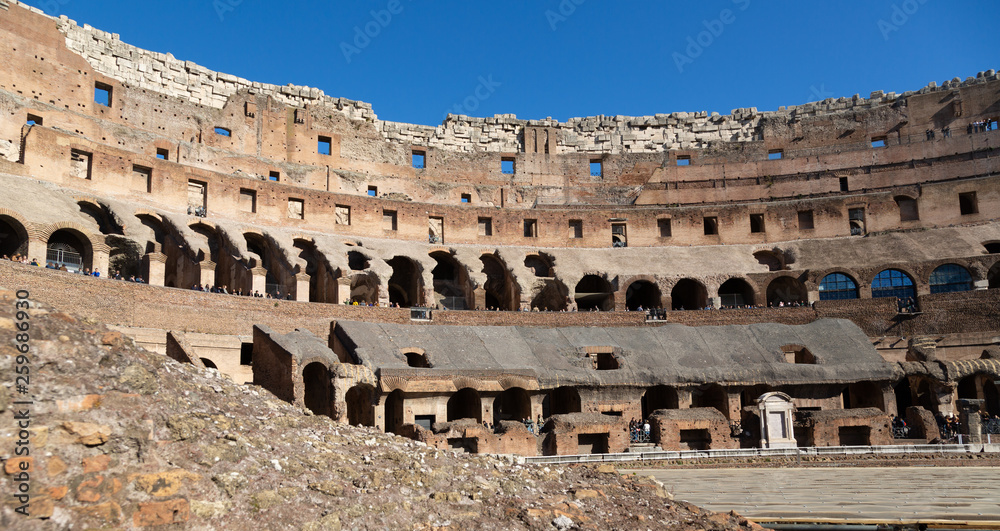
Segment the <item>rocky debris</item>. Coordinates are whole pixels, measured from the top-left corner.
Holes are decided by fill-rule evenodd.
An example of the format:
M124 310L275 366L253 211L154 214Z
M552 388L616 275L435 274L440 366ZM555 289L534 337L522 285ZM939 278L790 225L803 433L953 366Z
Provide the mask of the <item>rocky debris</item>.
M524 465L507 456L475 456L440 450L373 429L339 425L286 403L255 386L234 384L214 371L181 364L165 356L135 348L131 341L100 326L36 307L31 322L31 456L12 456L18 434L11 416L5 413L0 428L0 455L3 459L1 529L137 528L165 526L199 529L709 529L734 530L760 528L738 516L705 512L684 503L672 501L663 486L650 478L622 475L609 465L555 467ZM0 345L0 387L8 410L15 395L13 334L8 332ZM14 474L26 469L31 473L29 517L16 513ZM0 290L0 319L13 317L14 292Z

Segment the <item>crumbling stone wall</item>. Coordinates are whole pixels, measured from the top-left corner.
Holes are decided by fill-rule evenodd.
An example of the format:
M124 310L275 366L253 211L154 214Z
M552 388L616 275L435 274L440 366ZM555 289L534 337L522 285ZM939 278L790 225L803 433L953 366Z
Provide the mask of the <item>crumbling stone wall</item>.
M664 451L731 449L740 447L740 440L732 438L728 419L714 408L692 408L694 409L658 410L650 416L651 435L653 442L657 443Z

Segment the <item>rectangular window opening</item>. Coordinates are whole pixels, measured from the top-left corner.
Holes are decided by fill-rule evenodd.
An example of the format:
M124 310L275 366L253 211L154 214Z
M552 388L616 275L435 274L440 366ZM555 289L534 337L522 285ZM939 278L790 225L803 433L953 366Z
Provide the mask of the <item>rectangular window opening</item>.
M862 206L858 208L851 208L848 210L850 227L850 234L853 236L860 236L866 234L865 210Z
M718 235L718 222L717 217L711 216L713 217L704 217L703 224L704 222L704 235Z
M71 149L71 174L75 177L88 180L92 178L92 153L87 152L75 149Z
M871 140L871 148L881 148L886 147L886 143L887 137L883 136L878 137L873 137Z
M327 136L318 136L318 145L317 149L319 154L328 156L331 155L332 138Z
M43 121L42 117L30 113L27 114L26 125L43 125Z
M367 189L367 195L371 197L377 197L378 195L378 190L376 186L368 186Z
M750 214L750 225L751 233L765 233L765 222L763 214Z
M662 218L657 220L657 224L659 235L659 237L664 238L671 237L671 218Z
M131 188L136 191L151 193L152 183L152 169L147 167L137 165L133 165L132 180L132 184Z
M905 197L898 197L897 202L900 213L900 221L915 221L919 220L919 213L916 199Z
M416 169L426 169L426 152L417 150L413 150L411 154L412 167Z
M688 155L678 155L676 163L677 166L689 166L691 163L691 157Z
M231 137L231 130L227 128L221 127L215 127L214 130L217 135L228 137Z
M538 236L538 231L537 220L533 219L525 219L523 223L523 233L524 237L534 238Z
M627 225L624 223L613 223L611 227L612 231L612 243L613 247L627 247Z
M775 150L770 150L768 154L768 159L771 160L779 160L783 159L783 150L779 149Z
M335 224L340 225L351 225L351 207L347 205L335 205Z
M602 161L598 160L590 160L590 175L593 177L603 177L603 165Z
M280 172L276 171L270 171L269 174L269 181L278 182L280 179Z
M810 230L814 229L814 215L812 210L807 210L803 211L798 211L798 224L800 230Z
M169 158L169 150L164 148L157 148L156 151L156 158L163 160L168 160Z
M515 172L515 158L501 158L501 172L504 174L513 175Z
M470 203L471 201L471 194L461 194L461 198L460 199L461 203Z
M95 103L107 107L111 107L113 89L112 89L111 85L99 82L95 83L94 99Z
M428 220L429 222L429 234L428 232L429 243L435 243L444 244L444 222L443 217L437 216L429 216Z
M301 220L304 219L304 199L289 198L288 201L287 212L288 218Z
M569 230L569 237L572 239L581 239L583 236L583 225L582 220L569 220L568 224Z
M971 215L979 213L976 191L959 193L960 215Z
M239 196L239 208L241 212L256 213L256 206L257 194L255 190L251 189L240 189Z
M392 231L397 231L397 212L393 210L383 210L383 230Z
M492 236L492 219L488 217L479 217L478 220L478 232L479 236Z
M840 177L839 179L840 191L843 192L848 192L849 188L848 177Z

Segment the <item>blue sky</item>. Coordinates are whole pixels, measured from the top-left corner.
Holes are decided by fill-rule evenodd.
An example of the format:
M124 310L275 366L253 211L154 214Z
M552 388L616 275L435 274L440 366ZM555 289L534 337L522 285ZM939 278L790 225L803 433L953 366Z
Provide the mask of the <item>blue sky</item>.
M268 2L253 0L178 0L170 1L40 0L26 3L120 35L123 41L255 81L318 87L328 95L370 102L381 119L431 125L440 124L448 111L484 117L507 112L528 119L605 115L648 115L681 111L728 111L742 106L774 111L781 106L880 90L900 92L1000 67L1000 3L996 0L923 0L816 2L776 0L633 1L587 0L511 0L506 2L391 0Z

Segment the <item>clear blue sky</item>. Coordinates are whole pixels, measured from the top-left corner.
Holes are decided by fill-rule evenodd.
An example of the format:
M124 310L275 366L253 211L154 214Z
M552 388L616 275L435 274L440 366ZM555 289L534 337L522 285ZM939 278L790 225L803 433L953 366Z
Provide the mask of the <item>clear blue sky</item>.
M1000 3L996 0L922 0L817 2L781 0L628 1L588 0L455 1L383 0L279 2L252 0L177 0L171 1L33 0L26 3L120 35L122 41L255 81L313 86L331 95L370 102L381 119L431 125L440 124L449 110L482 117L506 112L528 119L605 115L648 115L681 111L717 111L724 114L741 106L773 111L781 106L880 90L900 92L1000 67Z

